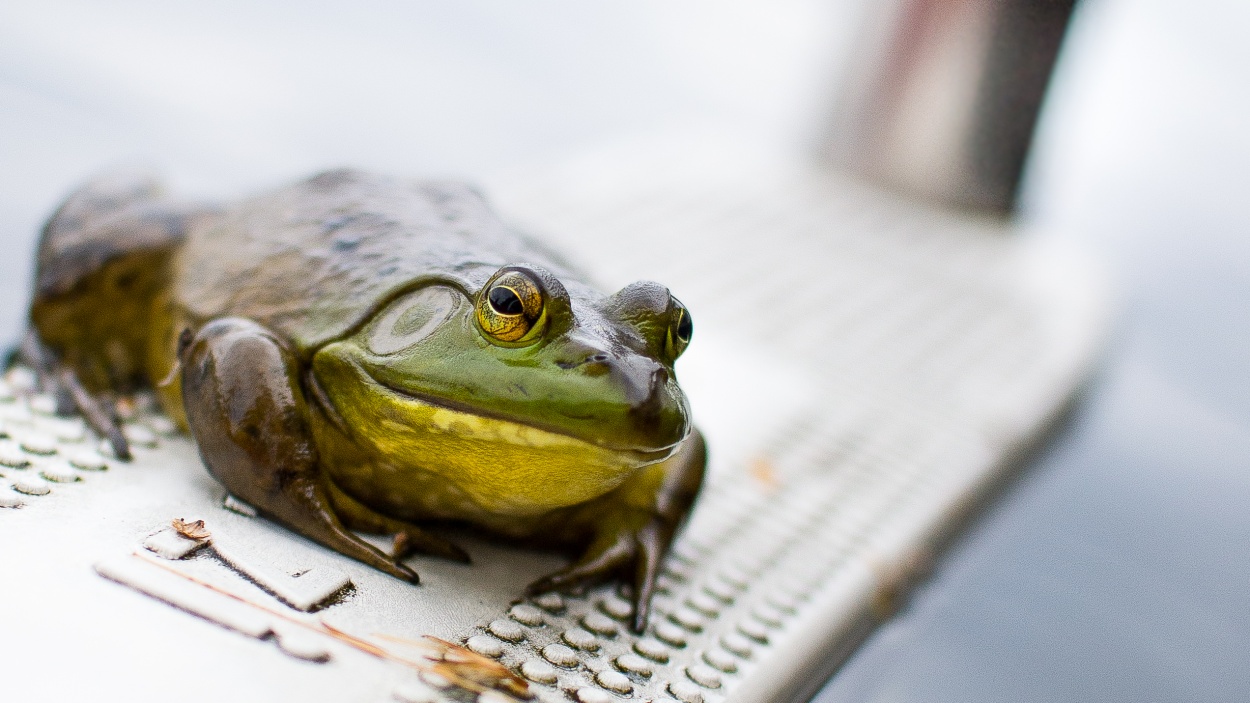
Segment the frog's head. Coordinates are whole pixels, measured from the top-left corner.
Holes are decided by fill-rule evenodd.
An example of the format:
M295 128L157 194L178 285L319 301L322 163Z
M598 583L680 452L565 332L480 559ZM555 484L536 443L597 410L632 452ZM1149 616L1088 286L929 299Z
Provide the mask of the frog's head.
M661 284L637 282L605 297L574 281L568 288L552 274L532 264L501 267L478 289L433 281L391 299L354 335L319 351L313 369L343 424L365 424L375 446L386 432L411 437L386 451L415 453L433 450L455 465L456 476L486 468L462 465L466 458L452 453L471 451L516 468L504 481L534 480L549 487L553 479L569 484L570 494L555 501L569 505L609 489L635 467L666 459L690 432L689 406L674 373L674 363L691 341L692 323L688 310ZM432 423L440 428L436 439L423 428ZM361 391L345 393L345 385Z

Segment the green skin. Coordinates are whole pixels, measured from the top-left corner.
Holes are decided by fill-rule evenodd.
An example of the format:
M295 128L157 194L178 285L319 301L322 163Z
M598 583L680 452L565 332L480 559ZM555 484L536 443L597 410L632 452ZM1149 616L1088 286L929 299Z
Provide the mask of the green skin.
M605 296L555 254L503 225L474 190L456 183L414 183L336 170L225 209L169 200L149 181L124 177L93 182L70 197L46 225L39 250L31 327L20 353L65 410L78 409L123 458L130 455L111 408L116 397L155 385L165 410L193 434L207 468L229 491L298 533L404 580L419 580L401 560L413 551L467 561L464 550L422 527L446 523L472 526L521 543L568 550L577 557L569 567L532 584L531 592L565 589L618 576L633 581L636 629L644 628L658 565L701 486L707 457L672 368L690 337L689 312L661 285L642 281ZM386 555L350 531L395 534L395 549ZM523 312L494 300L501 286L524 301Z

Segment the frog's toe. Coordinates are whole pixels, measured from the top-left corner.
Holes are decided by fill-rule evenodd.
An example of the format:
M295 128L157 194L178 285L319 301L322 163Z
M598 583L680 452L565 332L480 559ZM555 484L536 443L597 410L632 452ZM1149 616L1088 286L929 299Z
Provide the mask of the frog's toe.
M634 564L635 569L633 593L634 616L631 624L634 632L640 633L645 629L649 616L651 601L660 564L670 538L664 530L652 524L640 530L635 536L637 554Z
M415 571L403 564L397 561L390 561L388 567L383 570L390 575L413 584L419 584L421 580Z
M133 459L128 441L122 431L119 423L108 407L84 388L73 371L66 367L62 367L59 374L61 386L91 428L99 435L106 438L115 456L120 460L127 461Z
M400 580L416 585L420 584L420 578L416 572L397 560L386 558L370 558L355 554L347 554L357 560Z
M396 559L390 558L380 552L374 553L368 553L360 550L353 553L349 553L341 547L336 550L401 580L414 584L420 584L420 579L416 572Z
M99 435L107 439L116 458L128 462L132 457L128 442L121 430L120 425L109 403L93 395L83 386L76 373L42 342L37 333L32 329L27 332L18 348L10 354L12 363L19 361L30 366L35 372L42 390L52 394L56 402L56 413L63 415L79 412L88 425Z
M419 575L413 570L397 560L385 556L380 553L376 554L369 554L359 551L337 548L336 550L363 563L398 579L414 584L420 584Z
M467 564L471 563L471 557L463 548L450 541L416 528L407 528L396 533L393 543L392 557L398 561L412 554L424 554Z
M416 572L402 563L398 559L386 554L345 529L329 511L315 510L305 513L297 514L296 519L282 520L291 527L302 534L342 554L401 580L419 585L420 579Z
M635 558L635 550L633 541L630 535L620 535L611 543L598 548L593 547L575 563L564 569L539 579L527 587L527 594L534 595L556 590L567 590L592 583L603 581L617 574Z

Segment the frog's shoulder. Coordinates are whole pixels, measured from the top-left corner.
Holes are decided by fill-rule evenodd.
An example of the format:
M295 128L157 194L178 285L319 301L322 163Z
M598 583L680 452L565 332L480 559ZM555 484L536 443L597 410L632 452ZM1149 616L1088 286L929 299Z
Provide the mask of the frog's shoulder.
M503 223L473 186L453 181L409 181L352 170L334 170L238 204L213 223L192 232L180 250L175 277L175 299L192 319L206 320L227 315L247 317L284 335L302 350L313 349L350 331L388 298L416 281L433 276L450 276L476 287L501 265L525 260L551 267L559 275L572 272L545 249Z

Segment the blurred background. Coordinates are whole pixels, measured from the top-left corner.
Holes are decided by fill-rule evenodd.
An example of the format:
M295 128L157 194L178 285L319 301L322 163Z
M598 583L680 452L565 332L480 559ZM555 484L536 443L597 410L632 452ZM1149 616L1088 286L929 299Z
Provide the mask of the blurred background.
M1035 463L958 545L904 610L870 639L818 696L819 701L1250 700L1250 607L1250 196L1250 4L1212 1L1082 0L1066 39L1020 191L1019 236L1066 240L1091 251L1117 283L1121 313L1102 369L1070 419ZM577 2L567 1L263 2L0 2L0 338L14 339L24 323L35 240L43 221L74 184L110 166L141 163L165 174L176 190L223 198L292 180L320 168L349 165L397 173L486 180L632 145L716 140L794 160L815 159L838 125L840 87L853 77L871 3L848 0Z

